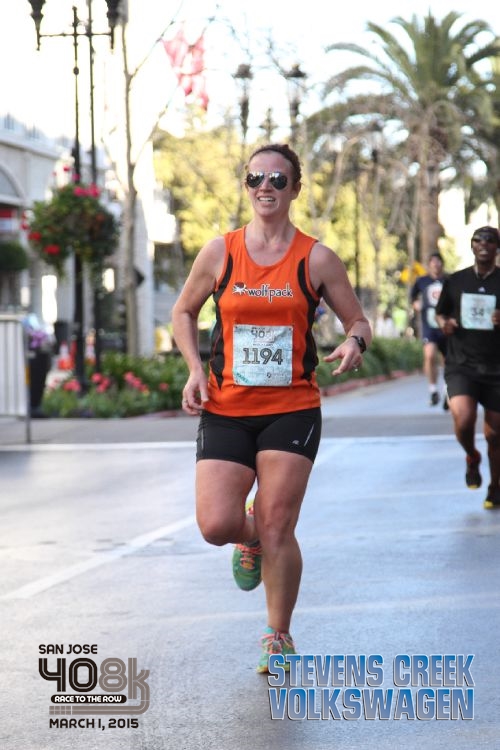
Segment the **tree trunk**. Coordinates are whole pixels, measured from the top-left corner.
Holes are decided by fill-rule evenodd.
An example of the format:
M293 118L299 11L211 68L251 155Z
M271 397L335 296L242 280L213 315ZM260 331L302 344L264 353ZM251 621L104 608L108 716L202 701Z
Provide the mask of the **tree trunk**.
M427 165L421 164L419 172L419 189L420 203L419 207L420 229L420 261L425 265L433 252L439 251L438 239L443 235L443 229L439 221L439 199L440 189L439 166L438 164L427 163Z

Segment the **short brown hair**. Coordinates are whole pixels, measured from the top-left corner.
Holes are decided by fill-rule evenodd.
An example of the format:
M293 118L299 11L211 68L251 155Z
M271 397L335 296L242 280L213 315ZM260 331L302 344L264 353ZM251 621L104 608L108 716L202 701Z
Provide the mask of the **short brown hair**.
M281 155L291 163L293 170L293 180L295 184L301 180L302 173L301 172L301 167L299 159L296 153L286 144L269 144L257 148L251 155L248 161L249 162L257 155L261 153L274 152Z

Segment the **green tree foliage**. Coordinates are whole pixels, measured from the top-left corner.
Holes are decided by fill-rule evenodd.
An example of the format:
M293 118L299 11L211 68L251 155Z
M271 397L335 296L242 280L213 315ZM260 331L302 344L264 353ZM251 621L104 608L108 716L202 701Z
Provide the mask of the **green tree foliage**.
M464 186L466 194L466 218L482 204L490 200L493 202L500 216L500 58L493 58L491 62L492 68L492 75L486 102L485 111L477 121L471 135L472 149L473 153L483 164L485 168L481 175L477 170L470 169L464 172Z
M397 249L398 238L384 231L388 216L387 204L381 201L380 211L375 220L381 239L377 260L366 217L372 184L371 163L363 164L362 175L363 190L357 200L353 179L352 163L343 175L346 180L333 187L335 165L331 158L313 158L314 145L303 146L303 188L297 200L292 203L291 218L300 228L334 249L345 263L353 286L357 284L355 256L357 252L360 271L359 283L365 300L374 308L378 298L393 301L405 295L398 282L399 272L403 266L402 251ZM210 239L250 220L251 214L246 196L243 192L242 211L238 217L244 170L241 157L241 146L236 133L226 127L207 132L190 131L181 139L166 133L156 139L156 173L164 188L170 192L173 198L174 211L179 222L180 239L188 267L203 245ZM209 322L214 315L210 304L202 317ZM248 144L247 158L258 144ZM378 275L380 281L379 289L374 281ZM356 211L360 217L356 229ZM377 262L382 270L376 273Z
M188 265L207 241L234 228L240 192L243 188L243 173L240 166L240 146L234 129L224 127L206 132L189 131L180 139L166 132L157 136L155 146L155 167L158 178L172 195L175 215L179 223L180 240ZM244 212L242 219L249 220L249 214Z
M494 38L490 26L481 20L461 24L461 15L452 11L439 23L430 12L423 20L413 16L409 22L400 17L393 20L405 37L393 35L387 28L369 22L367 26L374 35L375 45L367 49L354 44L335 44L328 49L354 52L367 59L369 63L351 67L338 73L329 80L326 87L327 92L340 91L352 81L372 81L379 84L382 98L378 100L376 112L392 120L394 131L400 133L394 140L402 144L401 154L408 169L414 164L418 166L415 196L420 221L421 255L423 261L435 247L441 231L438 220L438 201L440 186L440 174L446 169L456 169L457 180L461 178L460 166L468 165L476 158L470 135L492 118L489 91L491 84L491 60L500 55L500 41Z

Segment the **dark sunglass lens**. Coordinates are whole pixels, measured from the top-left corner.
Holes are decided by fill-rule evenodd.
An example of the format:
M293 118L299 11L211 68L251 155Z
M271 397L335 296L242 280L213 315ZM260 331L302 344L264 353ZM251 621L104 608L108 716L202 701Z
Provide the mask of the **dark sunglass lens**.
M278 172L270 174L270 181L274 188L278 190L283 190L287 186L288 180L287 176L285 174Z
M492 242L497 242L497 237L496 237L491 233L484 233L473 236L473 241L477 241L477 242L481 241Z
M261 172L249 172L246 177L246 184L251 188L255 188L259 186L263 182L265 178L265 174Z

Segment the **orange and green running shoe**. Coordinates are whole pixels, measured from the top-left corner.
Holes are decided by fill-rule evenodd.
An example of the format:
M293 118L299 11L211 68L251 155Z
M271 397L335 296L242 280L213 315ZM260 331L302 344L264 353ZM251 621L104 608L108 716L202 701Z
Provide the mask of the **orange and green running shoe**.
M296 654L294 643L290 634L274 630L273 628L267 627L265 633L261 638L262 652L256 671L259 673L269 673L269 656L273 654L282 654L285 656L289 654ZM290 665L286 660L282 668L286 671L289 671Z
M262 550L260 542L257 540L248 544L237 544L234 549L232 559L233 576L239 588L243 590L248 591L255 589L260 583L262 579L261 572ZM253 498L246 505L246 509L247 515L253 516Z

